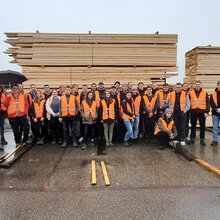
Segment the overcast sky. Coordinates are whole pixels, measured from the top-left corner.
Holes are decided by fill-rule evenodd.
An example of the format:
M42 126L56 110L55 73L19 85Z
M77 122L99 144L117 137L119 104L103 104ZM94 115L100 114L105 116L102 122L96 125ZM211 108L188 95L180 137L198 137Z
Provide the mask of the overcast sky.
M34 32L37 30L44 32L86 33L90 30L94 33L130 33L151 34L158 30L162 34L178 34L178 51L177 64L179 67L179 76L169 82L182 81L184 76L185 52L197 46L211 45L220 46L220 0L107 0L35 0L12 0L8 1L0 0L0 70L10 69L21 71L21 69L18 65L8 63L12 59L2 52L10 45L4 44L5 37L4 32Z

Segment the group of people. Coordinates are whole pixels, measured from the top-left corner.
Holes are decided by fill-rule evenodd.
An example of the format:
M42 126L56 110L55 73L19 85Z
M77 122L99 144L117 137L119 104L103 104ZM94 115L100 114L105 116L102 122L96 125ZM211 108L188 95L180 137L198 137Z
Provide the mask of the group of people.
M113 142L123 142L124 146L129 147L135 143L139 138L145 138L147 142L153 142L159 140L161 150L177 141L183 146L186 144L194 144L196 135L196 129L197 121L199 118L200 130L200 145L205 146L205 136L206 118L209 114L211 106L213 123L213 139L212 146L218 145L218 132L220 117L220 81L217 82L217 87L210 97L202 87L201 82L197 81L194 88L190 90L187 84L176 83L172 92L167 83L163 85L162 89L158 89L157 84L154 82L145 88L144 83L140 82L135 87L131 82L122 85L117 80L112 87L107 89L102 81L97 86L94 82L89 89L88 85L83 85L80 93L77 83L70 86L60 86L59 90L55 89L50 89L49 85L44 85L44 92L39 91L34 83L31 85L29 94L25 94L22 84L13 85L11 91L4 92L2 87L0 87L0 116L1 144L6 146L7 142L4 136L4 122L6 115L13 130L16 145L32 142L38 145L42 145L50 137L53 145L59 143L64 149L69 144L76 148L82 141L82 150L85 150L89 145L94 146L94 140L104 138L107 147L113 146ZM189 123L191 123L191 132L189 136ZM32 138L30 140L30 126L31 128Z

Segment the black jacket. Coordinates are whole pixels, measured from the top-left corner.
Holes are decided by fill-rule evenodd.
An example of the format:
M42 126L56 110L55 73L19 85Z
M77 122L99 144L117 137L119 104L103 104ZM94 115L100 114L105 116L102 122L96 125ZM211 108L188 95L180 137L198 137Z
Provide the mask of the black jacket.
M133 117L134 114L131 112L127 110L127 103L130 105L131 109L131 111L134 111L132 103L132 100L129 100L129 101L126 99L122 101L122 105L123 111L124 113L132 117Z
M217 113L217 108L220 108L220 91L218 91L217 87L215 90L217 93L217 107L213 100L212 94L210 97L210 103L212 110L212 114L218 116L220 116L220 113Z

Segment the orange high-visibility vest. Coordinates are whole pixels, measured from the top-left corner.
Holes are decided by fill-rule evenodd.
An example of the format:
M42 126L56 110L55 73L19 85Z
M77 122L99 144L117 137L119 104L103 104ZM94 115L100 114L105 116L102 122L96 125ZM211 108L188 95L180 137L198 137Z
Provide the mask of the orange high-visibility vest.
M17 108L17 105L15 101L15 98L12 96L10 99L10 101L7 111L8 114L12 114L16 112ZM20 112L24 112L25 110L25 98L23 94L18 94L18 108Z
M104 99L101 101L103 108L103 112L102 119L104 120L108 119L112 119L115 120L115 101L116 100L112 99L112 103L110 105L109 103L109 108L107 108L107 105L105 100Z
M186 93L183 91L181 91L180 100L180 108L182 112L185 110L186 106ZM176 98L176 92L174 91L175 92L171 92L170 95L171 106L172 112L174 111L174 107Z
M1 103L0 110L1 110L5 111L6 109L6 108L3 104L5 100L5 95L6 94L2 93L0 99L1 97Z
M134 114L134 103L132 100L132 111L131 108L128 102L126 102L127 107L127 111L132 112L130 113ZM124 120L128 120L133 118L133 117L128 115L124 113L123 108L122 109L122 119Z
M78 103L78 111L80 111L80 103L81 93L77 93L79 94L77 96L73 95L75 96Z
M154 98L153 96L150 102L147 95L144 95L143 97L145 104L146 108L150 111L148 112L152 112L156 103L157 97L155 94ZM143 113L146 114L146 112Z
M159 94L159 102L161 107L162 105L163 107L164 103L168 104L169 98L169 92L167 95L166 99L164 99L164 95L163 91L159 91L158 96Z
M91 113L92 118L96 118L97 106L97 105L96 101L93 101L92 106L91 104L91 108L86 101L87 100L83 100L82 102L83 108L84 113L86 118L89 117L90 113Z
M197 98L195 90L190 91L189 93L190 95L191 109L198 109L196 108L203 110L207 109L206 108L206 95L207 93L202 89L200 93L198 98Z
M30 106L33 100L32 95L29 93L27 96L29 101L29 104Z
M44 99L40 101L40 104L37 103L39 102L35 102L33 101L35 113L35 118L42 118L43 117L43 113L44 109L45 99Z
M134 103L135 114L136 116L140 115L140 110L141 100L141 96L139 95L135 98Z
M100 100L99 91L97 90L96 89L94 93L95 95L95 100L97 104L97 107L100 107Z
M164 128L169 130L172 131L174 123L174 120L170 121L170 122L168 125L167 122L163 119L161 117L159 120L161 119L162 123L162 124ZM159 127L157 122L155 129L154 135L157 135L161 130L160 131Z
M123 112L122 105L121 104L120 91L117 95L118 102L119 112L119 116L122 116Z
M62 117L64 117L68 115L75 116L76 112L76 104L75 100L76 100L75 96L71 95L70 94L69 100L69 104L67 104L67 100L66 95L63 95L61 98L61 111Z
M213 102L214 102L216 106L218 106L217 99L217 92L215 91L216 92L212 93Z

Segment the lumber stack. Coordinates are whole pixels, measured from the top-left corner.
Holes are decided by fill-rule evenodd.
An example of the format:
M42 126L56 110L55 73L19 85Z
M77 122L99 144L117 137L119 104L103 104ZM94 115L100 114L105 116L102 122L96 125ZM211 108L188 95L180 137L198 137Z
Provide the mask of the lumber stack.
M185 55L185 59L186 57L185 64L186 77L183 81L189 83L190 87L193 88L194 84L199 79L202 83L202 87L211 95L216 87L216 84L219 79L220 81L220 47L208 46L200 46L188 51Z
M216 85L218 80L219 82L220 78L220 47L212 46L199 46L187 52L185 55L186 60L185 61L185 66L186 76L183 82L187 82L190 86L192 89L194 86L195 82L199 80L200 81L202 82L202 87L207 91L209 95L211 95L217 86ZM207 119L206 124L208 127L212 127L212 120L210 116Z
M76 83L81 87L84 83L89 85L93 82L103 81L108 86L112 85L117 80L123 83L131 81L135 84L142 80L146 84L156 81L161 86L167 78L178 74L177 73L176 59L177 53L177 35L165 34L90 34L50 33L6 33L7 39L5 42L11 45L5 53L14 58L10 63L16 63L22 67L22 72L29 80L24 84L25 88L29 88L30 84L34 83L41 89L46 82L53 87Z

